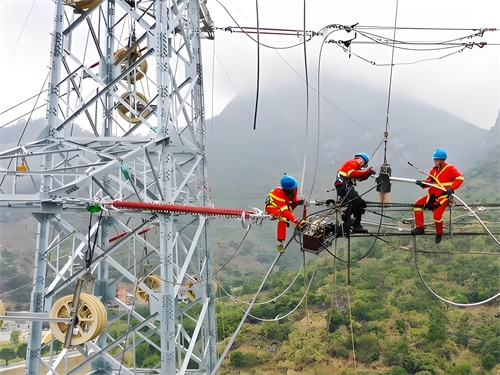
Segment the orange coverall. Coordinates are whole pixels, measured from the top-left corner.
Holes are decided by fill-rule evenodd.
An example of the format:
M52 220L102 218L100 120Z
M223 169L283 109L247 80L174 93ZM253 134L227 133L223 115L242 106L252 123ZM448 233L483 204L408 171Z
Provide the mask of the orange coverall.
M436 234L443 234L443 221L442 217L445 210L449 203L446 192L436 187L425 185L421 188L429 188L428 195L417 200L414 207L415 225L418 228L424 228L424 212L423 214L424 205L428 204L433 210L433 217L435 225ZM444 163L441 168L434 167L429 173L427 178L422 182L430 183L446 189L451 187L454 191L460 187L464 180L462 173L454 166L450 164Z
M283 187L275 187L269 194L266 200L265 213L278 217L277 234L277 241L284 241L286 238L286 232L287 222L289 221L298 226L299 221L292 212L300 201L297 195L297 188L295 188L292 197L286 195L282 188Z

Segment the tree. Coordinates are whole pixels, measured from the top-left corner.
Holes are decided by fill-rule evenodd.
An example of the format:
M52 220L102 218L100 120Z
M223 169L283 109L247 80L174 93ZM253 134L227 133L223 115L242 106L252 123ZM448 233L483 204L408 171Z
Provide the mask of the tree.
M10 339L10 343L14 345L17 348L19 344L19 340L21 332L20 330L15 330L11 332Z
M494 338L486 341L482 349L481 348L481 353L484 357L488 354L495 356L497 362L499 362L500 360L500 337L496 337Z
M429 329L427 337L428 340L435 343L445 342L447 339L446 327L442 324L441 323L431 322L429 326Z
M396 342L388 342L386 343L383 355L383 363L388 366L400 367L404 365L404 361L405 355L409 354L409 350L408 341L404 338Z
M27 349L27 343L22 343L18 346L17 351L17 357L22 359L26 359Z
M407 373L405 369L401 367L397 366L395 366L390 369L390 370L383 372L383 375L407 375Z
M17 356L16 352L13 348L7 347L0 350L0 359L6 360L5 361L7 366L9 365L9 361L14 359L18 357Z
M243 353L239 351L236 351L232 353L230 357L230 365L234 367L243 367L245 362L244 355Z
M495 357L491 354L486 354L482 359L482 367L487 371L489 371L493 369L496 365L496 361Z
M360 337L356 342L356 346L357 358L363 363L370 363L379 359L380 353L379 339L375 335L371 334L367 334Z
M400 335L404 335L406 332L406 325L404 320L402 319L396 319L395 324L396 328Z
M345 321L343 316L337 309L333 308L332 308L329 315L329 332L334 332L338 329L339 329L341 325L345 323ZM328 314L327 317L328 319Z
M458 366L449 367L445 370L445 374L450 375L470 375L472 372L472 367L471 363L467 362L463 362L457 365Z
M142 367L147 368L152 368L158 364L161 360L160 355L157 353L150 355L144 360Z

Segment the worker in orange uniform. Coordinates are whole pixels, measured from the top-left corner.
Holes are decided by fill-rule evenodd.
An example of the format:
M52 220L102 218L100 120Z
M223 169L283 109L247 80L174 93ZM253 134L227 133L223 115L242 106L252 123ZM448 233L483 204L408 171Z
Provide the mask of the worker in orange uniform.
M290 222L302 228L306 225L306 221L304 220L299 221L292 212L297 205L301 205L305 203L305 200L299 198L297 194L298 187L298 183L296 179L290 176L285 174L281 179L279 188L278 186L270 192L266 200L266 205L265 209L266 213L274 216L278 219L277 232L277 239L279 243L277 247L280 253L284 252L283 242L286 238L286 229Z
M334 184L339 198L343 203L347 204L347 211L343 218L346 225L345 231L349 230L351 218L351 213L354 217L354 221L352 227L352 233L367 233L368 231L361 226L361 221L362 215L365 211L366 203L358 194L354 187L357 181L363 181L376 173L372 168L368 168L368 164L370 159L366 153L357 153L354 157L344 162L338 170L337 177Z
M418 180L415 183L423 188L428 188L428 194L416 201L414 206L415 228L410 232L415 235L425 234L424 216L423 209L425 208L433 211L433 216L436 234L435 243L440 243L442 238L443 230L443 214L450 201L453 197L454 191L462 185L464 178L462 174L455 166L446 163L447 156L447 152L443 149L438 148L433 152L434 166L428 174L428 176L424 181Z

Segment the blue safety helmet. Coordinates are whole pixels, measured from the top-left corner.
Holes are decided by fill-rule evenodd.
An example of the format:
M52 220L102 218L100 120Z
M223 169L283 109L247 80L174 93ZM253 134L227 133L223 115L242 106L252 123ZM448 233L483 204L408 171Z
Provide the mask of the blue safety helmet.
M280 184L283 189L295 189L298 185L298 183L296 179L292 177L285 174L281 179Z
M433 155L433 159L439 159L446 160L447 158L447 152L443 149L439 148L435 150Z
M356 157L360 157L364 159L366 166L367 166L370 160L369 156L365 153L358 153L355 155L355 159Z

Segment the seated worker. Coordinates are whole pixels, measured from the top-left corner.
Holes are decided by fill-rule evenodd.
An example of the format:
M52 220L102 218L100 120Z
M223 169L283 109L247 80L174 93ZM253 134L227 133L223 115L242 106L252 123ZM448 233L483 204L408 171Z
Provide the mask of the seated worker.
M361 221L362 215L365 211L366 203L359 195L355 189L356 181L363 181L376 173L372 168L368 168L369 158L367 154L363 153L357 153L354 157L344 162L339 169L337 175L334 185L336 189L339 199L342 203L347 205L346 217L343 218L345 222L350 225L351 219L351 213L354 217L354 221L352 227L352 233L367 233L368 231L361 226Z
M296 179L285 174L281 179L279 188L278 186L270 192L266 200L265 212L276 217L278 219L277 232L277 239L279 243L277 248L280 253L284 252L283 242L286 238L286 229L290 222L300 227L305 226L306 222L305 220L299 221L292 212L298 204L299 205L306 203L303 199L298 198L297 193L298 187L298 183Z

